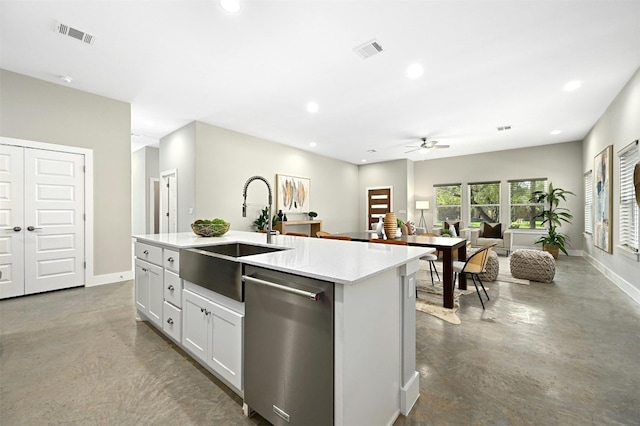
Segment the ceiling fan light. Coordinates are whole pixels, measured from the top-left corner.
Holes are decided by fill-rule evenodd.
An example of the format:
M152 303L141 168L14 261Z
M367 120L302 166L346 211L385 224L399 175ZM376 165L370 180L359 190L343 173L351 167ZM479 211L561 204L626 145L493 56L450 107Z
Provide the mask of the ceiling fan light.
M222 8L227 12L232 14L237 13L240 9L240 4L239 0L220 0L219 3Z
M430 149L424 146L420 148L419 147L418 153L424 155L428 154L430 151Z

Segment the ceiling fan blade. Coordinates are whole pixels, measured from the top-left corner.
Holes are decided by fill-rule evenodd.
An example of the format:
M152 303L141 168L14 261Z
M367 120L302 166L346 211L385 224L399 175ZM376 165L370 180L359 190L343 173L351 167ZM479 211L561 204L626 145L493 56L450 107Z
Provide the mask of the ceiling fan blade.
M421 148L422 147L418 147L416 148L405 152L405 154L408 153L414 152L420 150Z
M436 144L438 145L434 145L430 148L433 149L448 148L451 146L449 145L442 145Z

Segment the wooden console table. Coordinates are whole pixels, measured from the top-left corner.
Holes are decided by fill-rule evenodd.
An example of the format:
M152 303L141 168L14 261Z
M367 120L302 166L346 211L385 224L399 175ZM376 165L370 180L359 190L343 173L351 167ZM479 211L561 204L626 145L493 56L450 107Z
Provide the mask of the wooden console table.
M321 231L322 225L322 220L298 220L296 221L278 221L275 226L274 229L278 231L283 235L287 233L287 227L290 226L306 225L310 225L310 237L316 237L316 232Z

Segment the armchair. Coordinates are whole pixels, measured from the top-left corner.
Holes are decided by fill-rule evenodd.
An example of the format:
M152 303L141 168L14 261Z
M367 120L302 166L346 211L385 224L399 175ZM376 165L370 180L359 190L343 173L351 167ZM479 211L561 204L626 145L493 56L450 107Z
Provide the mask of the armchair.
M504 223L489 223L483 222L479 228L470 229L470 240L472 247L480 247L490 243L497 243L493 248L494 250L504 252L507 257L512 250L512 246L513 236L511 230L506 227Z

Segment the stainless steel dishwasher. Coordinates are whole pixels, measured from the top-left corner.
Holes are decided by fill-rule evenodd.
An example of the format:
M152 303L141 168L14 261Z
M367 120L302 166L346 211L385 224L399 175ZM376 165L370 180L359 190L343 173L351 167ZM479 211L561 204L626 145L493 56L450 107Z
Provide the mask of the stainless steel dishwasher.
M253 267L247 265L245 271L245 306L244 361L245 383L244 396L246 404L274 425L332 425L334 418L334 283Z

